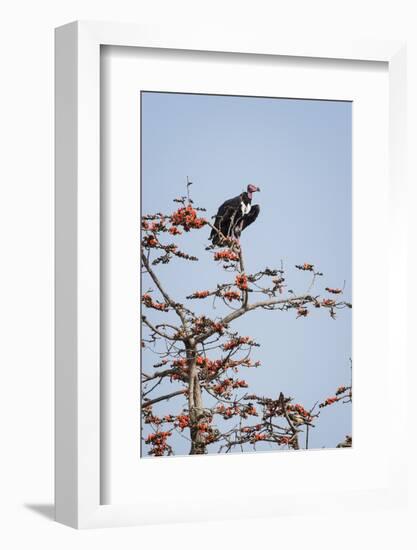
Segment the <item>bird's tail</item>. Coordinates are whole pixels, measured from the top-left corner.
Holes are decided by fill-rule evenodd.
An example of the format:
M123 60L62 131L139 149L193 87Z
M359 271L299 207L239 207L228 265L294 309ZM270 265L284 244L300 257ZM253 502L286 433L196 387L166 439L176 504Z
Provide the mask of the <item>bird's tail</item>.
M209 238L209 240L211 240L213 245L216 246L220 244L220 238L218 230L217 222L217 218L214 223L214 226L211 231Z
M209 239L212 243L214 246L218 246L220 243L219 235L213 229L209 237Z

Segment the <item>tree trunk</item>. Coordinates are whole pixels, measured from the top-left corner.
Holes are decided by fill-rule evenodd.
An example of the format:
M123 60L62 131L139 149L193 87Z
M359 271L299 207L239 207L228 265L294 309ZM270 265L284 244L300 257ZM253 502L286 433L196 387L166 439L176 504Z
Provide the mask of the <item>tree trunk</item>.
M206 454L206 446L204 437L198 428L198 424L204 419L204 410L200 382L198 378L198 368L196 362L196 358L197 356L195 347L187 348L187 355L189 370L189 387L188 396L189 406L190 426L191 448L189 454Z

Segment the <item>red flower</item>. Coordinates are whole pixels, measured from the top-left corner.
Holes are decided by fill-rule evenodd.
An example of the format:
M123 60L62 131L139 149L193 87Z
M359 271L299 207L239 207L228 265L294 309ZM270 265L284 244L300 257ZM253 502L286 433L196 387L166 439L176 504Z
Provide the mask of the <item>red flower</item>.
M342 290L338 288L332 288L326 287L325 290L330 293L334 294L338 294L342 293Z
M181 235L182 233L178 228L173 226L174 227L169 228L169 230L168 230L170 234L175 235Z
M182 431L189 426L189 416L187 415L182 414L177 416L177 422L178 428Z
M158 244L158 242L154 235L152 235L145 237L143 240L143 245L146 247L151 247L149 248L156 247Z
M321 408L331 405L339 400L336 396L330 396L332 397L329 397L322 403L318 406Z
M253 405L249 405L246 409L245 411L247 415L255 416L259 416L258 415L256 408Z
M238 300L240 299L240 295L238 292L234 291L227 291L223 293L223 298L230 302L234 300Z
M236 286L242 290L247 290L248 288L248 280L246 275L244 274L239 274L241 275L237 275L235 281Z
M250 337L238 337L240 338L233 339L227 342L223 345L223 349L224 351L228 351L233 349L243 344L252 343L252 341Z
M205 298L210 295L210 291L206 290L204 291L197 291L195 292L191 295L186 298L193 299L201 299Z
M149 452L149 454L157 456L163 456L166 451L170 449L167 443L167 438L171 436L171 432L154 432L156 433L149 434L145 441L146 444L151 444L152 448Z
M305 271L313 271L314 269L314 265L309 263L305 263L302 265L296 265L296 268Z
M170 220L173 226L181 225L186 232L193 228L198 229L204 226L208 222L203 218L198 218L196 210L190 205L180 208L175 212L171 216Z
M168 311L169 307L168 304L153 301L150 295L145 293L142 297L142 301L143 303L146 307L155 309L161 311Z
M322 305L326 307L332 307L337 303L334 300L330 299L323 299L322 301Z
M223 325L220 323L213 323L212 325L212 329L219 334L222 335L224 331L224 325Z
M239 256L233 251L229 249L225 249L215 253L214 256L214 260L217 261L224 261L226 262L231 261L237 261L239 260Z

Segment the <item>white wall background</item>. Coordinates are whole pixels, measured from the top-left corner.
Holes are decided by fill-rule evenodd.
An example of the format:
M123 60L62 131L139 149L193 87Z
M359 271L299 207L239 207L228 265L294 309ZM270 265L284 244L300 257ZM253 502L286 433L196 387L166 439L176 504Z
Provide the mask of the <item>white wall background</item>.
M284 0L212 0L203 2L183 0L70 0L15 0L2 4L0 25L0 141L0 184L2 195L0 202L0 313L1 317L0 449L0 547L7 549L36 547L64 549L97 547L104 548L207 548L285 546L296 549L304 547L325 549L336 546L340 549L367 546L374 548L415 548L417 536L412 526L411 513L371 513L367 516L321 517L292 515L272 522L264 521L226 524L184 525L77 532L52 522L53 476L53 28L75 19L85 19L189 25L205 23L215 25L220 22L247 27L247 33L260 32L263 26L269 26L282 34L351 34L362 37L408 38L410 58L409 98L417 98L417 61L416 16L413 11L413 0L354 0L339 2L332 0ZM410 181L417 181L415 168L411 163L416 150L416 106L409 101ZM416 255L411 244L410 282L417 268ZM416 421L410 415L410 441L414 440ZM416 192L411 188L410 208L415 204ZM411 383L417 379L411 368ZM414 316L410 307L410 324Z

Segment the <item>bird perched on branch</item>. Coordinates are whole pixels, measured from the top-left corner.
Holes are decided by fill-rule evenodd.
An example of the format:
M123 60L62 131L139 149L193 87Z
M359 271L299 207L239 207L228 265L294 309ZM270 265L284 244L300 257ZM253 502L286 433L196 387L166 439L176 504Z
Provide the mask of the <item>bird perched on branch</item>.
M214 225L209 238L214 246L224 246L228 243L223 241L229 238L239 239L242 231L257 219L260 211L259 205L252 205L252 201L253 193L261 191L259 187L249 184L246 191L235 197L226 201L220 206L216 215Z

